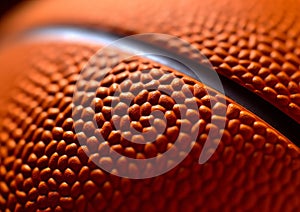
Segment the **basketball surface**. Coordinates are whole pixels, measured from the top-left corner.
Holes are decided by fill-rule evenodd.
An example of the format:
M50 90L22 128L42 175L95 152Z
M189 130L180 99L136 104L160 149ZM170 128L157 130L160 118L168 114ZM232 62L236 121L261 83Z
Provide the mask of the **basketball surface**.
M0 211L300 211L300 2L296 0L264 0L248 2L239 0L179 1L90 1L76 0L74 1L27 1L3 18L0 24L0 189ZM123 37L137 34L129 39Z

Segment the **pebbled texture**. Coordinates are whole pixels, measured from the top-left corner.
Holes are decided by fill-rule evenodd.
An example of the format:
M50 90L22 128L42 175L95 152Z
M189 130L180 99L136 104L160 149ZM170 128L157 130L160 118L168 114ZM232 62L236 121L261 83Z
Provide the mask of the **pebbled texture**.
M220 0L202 1L194 0L174 2L170 0L146 2L136 0L128 2L94 1L88 3L78 0L69 4L63 1L39 2L33 2L25 4L23 9L8 17L9 21L3 22L0 31L5 35L10 35L34 27L63 24L97 28L120 34L127 34L152 32L172 34L184 39L196 46L202 53L208 57L217 71L261 96L300 123L300 77L299 72L300 58L300 25L299 18L300 4L298 0L258 0L250 2L235 0Z
M19 45L19 52L24 52L23 57L15 58L15 62L18 66L13 65L11 69L18 68L16 72L22 80L17 80L0 122L0 153L1 157L0 170L0 210L17 211L142 211L251 211L255 210L266 211L299 211L300 169L300 151L296 146L254 115L227 98L228 107L218 101L222 96L201 84L182 75L183 80L194 94L201 115L199 136L191 152L185 160L171 171L161 176L144 180L132 180L114 176L98 168L84 153L84 148L89 148L89 140L85 146L80 146L74 131L75 123L71 116L73 89L81 69L98 47L68 43L38 43ZM168 121L167 125L171 130L158 138L154 144L141 146L133 145L121 139L115 139L116 134L111 123L110 111L111 91L114 82L122 81L122 75L131 75L135 73L142 73L154 67L163 72L169 72L181 77L181 74L168 68L141 58L136 58L117 62L117 52L104 60L108 64L114 60L116 64L104 84L97 89L96 118L107 141L116 151L134 158L143 158L152 157L168 148L172 143L170 136L174 135L178 126L175 107L170 98L161 99L162 95L154 91L143 94L137 94L130 111L131 123L136 129L143 130L147 125L147 111L155 108L164 112ZM199 155L209 130L213 130L216 134L224 133L217 150L209 161L203 165L198 164ZM209 124L212 119L222 119L218 114L211 114L212 108L227 109L225 130L221 130L215 125ZM163 82L159 74L152 78L153 82ZM213 105L208 104L208 98L212 101ZM211 97L204 88L210 91ZM98 58L100 66L102 58ZM3 52L0 58L5 57ZM102 156L98 154L94 157Z

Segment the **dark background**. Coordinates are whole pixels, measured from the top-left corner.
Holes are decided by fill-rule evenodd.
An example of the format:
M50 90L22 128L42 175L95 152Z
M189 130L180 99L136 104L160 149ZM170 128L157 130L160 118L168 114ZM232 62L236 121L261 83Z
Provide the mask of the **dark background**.
M5 14L7 12L13 8L19 3L23 0L1 0L0 3L0 19L2 19L2 18Z

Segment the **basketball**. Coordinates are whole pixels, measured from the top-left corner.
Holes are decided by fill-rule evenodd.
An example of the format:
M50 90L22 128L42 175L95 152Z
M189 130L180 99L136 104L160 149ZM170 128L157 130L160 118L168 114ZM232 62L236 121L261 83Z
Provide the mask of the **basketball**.
M296 0L264 0L247 2L242 0L176 1L167 0L157 1L62 0L58 1L23 1L4 15L0 24L0 211L224 211L300 211L300 12L300 2Z

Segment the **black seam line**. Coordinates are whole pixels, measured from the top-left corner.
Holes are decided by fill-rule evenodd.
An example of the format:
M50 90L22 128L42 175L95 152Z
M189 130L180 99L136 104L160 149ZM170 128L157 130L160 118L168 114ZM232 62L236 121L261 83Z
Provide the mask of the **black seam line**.
M300 148L300 125L294 120L270 103L261 97L235 82L227 78L222 75L218 74L219 78L222 82L223 88L217 83L212 80L216 72L209 68L183 56L143 41L133 39L122 44L127 50L130 49L136 50L137 49L148 52L156 52L160 54L170 56L170 57L161 56L156 54L149 56L149 59L174 69L199 81L195 75L196 74L182 63L186 64L194 70L201 71L201 82L206 85L222 93L224 88L225 95L245 108L255 114L291 141ZM45 39L52 38L55 40L76 41L86 43L92 43L106 45L123 37L116 34L104 32L104 31L80 27L62 26L49 26L45 28L31 29L20 36L20 38L47 38ZM171 58L180 58L181 63ZM123 46L119 46L121 51Z

